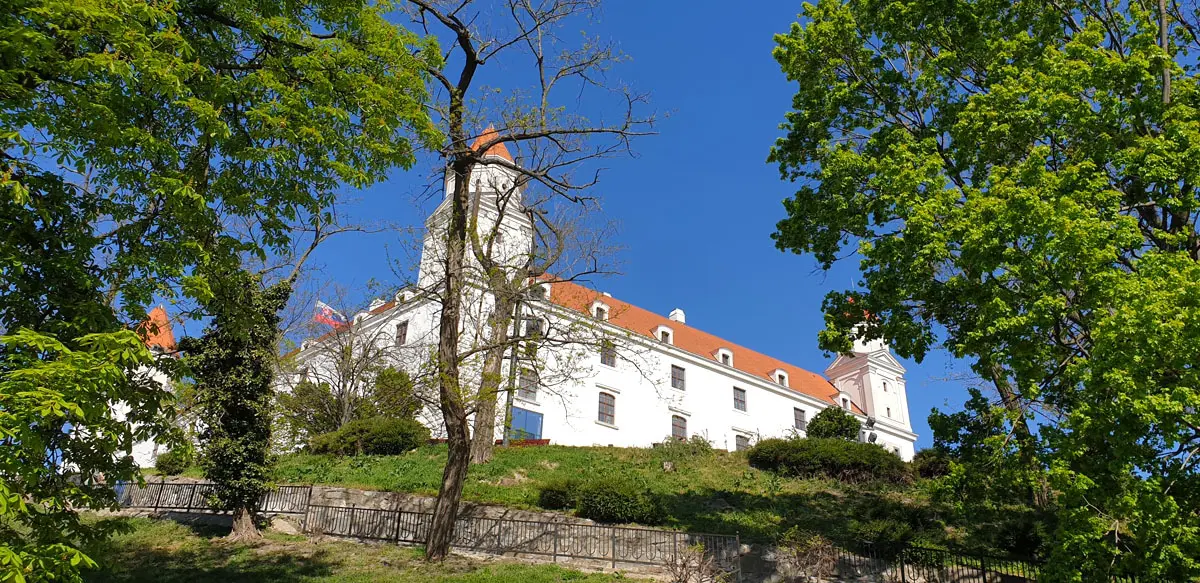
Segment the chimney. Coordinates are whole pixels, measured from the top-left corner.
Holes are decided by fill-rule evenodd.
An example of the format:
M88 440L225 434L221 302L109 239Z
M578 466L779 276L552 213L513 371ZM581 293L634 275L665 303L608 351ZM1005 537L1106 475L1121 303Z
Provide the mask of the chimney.
M681 308L676 308L670 312L669 316L668 316L671 321L674 321L682 324L686 324L685 312Z
M601 292L602 295L606 297L612 297L611 293L607 292Z

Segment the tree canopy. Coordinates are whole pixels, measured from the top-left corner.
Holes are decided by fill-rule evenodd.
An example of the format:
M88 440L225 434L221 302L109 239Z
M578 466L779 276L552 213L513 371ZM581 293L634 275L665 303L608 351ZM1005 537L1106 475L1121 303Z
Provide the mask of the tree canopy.
M1200 515L1197 511L1200 454L1200 376L1194 362L1200 351L1200 197L1196 189L1200 168L1195 51L1200 47L1200 17L1195 6L1127 3L970 0L946 3L881 0L822 1L805 5L801 21L776 38L775 58L798 89L771 155L785 179L799 184L774 237L780 249L812 254L826 269L847 252L857 251L863 275L862 287L827 295L823 347L846 352L855 331L889 339L900 354L917 358L938 347L971 361L978 376L998 394L1006 428L1027 468L1047 480L1058 519L1047 556L1054 580L1092 580L1112 571L1175 581L1200 574Z
M6 332L0 352L0 383L47 392L24 401L5 391L0 397L0 438L38 445L30 435L30 419L46 436L60 431L61 467L73 468L81 481L137 479L134 466L123 458L136 439L155 437L169 395L156 383L135 382L141 369L152 362L148 349L131 345L129 328L144 318L147 303L162 298L212 299L211 275L225 273L245 257L288 251L299 227L317 229L336 219L332 209L342 185L363 186L382 179L391 167L412 165L415 149L440 137L425 111L427 68L441 62L435 39L410 33L386 21L378 7L360 0L315 0L287 3L250 0L161 2L156 0L106 1L16 0L0 11L0 305L0 328ZM112 506L111 490L80 490L61 481L33 479L44 470L31 462L4 467L2 514L18 528L5 528L0 579L41 578L47 557L59 557L59 578L72 578L79 563L61 554L92 530L77 521L76 509ZM122 421L109 406L115 402L144 413ZM37 385L36 378L52 371L60 384ZM86 376L99 362L110 368L102 376ZM171 372L168 354L153 364Z
M808 423L806 433L808 437L817 438L834 438L854 441L858 440L861 428L860 424L854 416L836 406L824 408L814 416L812 420Z

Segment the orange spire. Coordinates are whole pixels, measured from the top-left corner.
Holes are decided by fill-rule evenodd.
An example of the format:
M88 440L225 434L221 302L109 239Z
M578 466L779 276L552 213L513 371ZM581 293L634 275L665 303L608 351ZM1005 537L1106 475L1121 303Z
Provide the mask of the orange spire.
M472 149L478 151L483 145L500 137L498 132L493 125L489 125L487 129L477 138L472 145ZM513 159L503 142L498 142L493 145L484 152L483 156L497 156L513 163Z
M173 352L176 348L176 342L168 315L164 307L160 305L152 310L145 321L138 327L145 336L147 346L159 348L165 352Z

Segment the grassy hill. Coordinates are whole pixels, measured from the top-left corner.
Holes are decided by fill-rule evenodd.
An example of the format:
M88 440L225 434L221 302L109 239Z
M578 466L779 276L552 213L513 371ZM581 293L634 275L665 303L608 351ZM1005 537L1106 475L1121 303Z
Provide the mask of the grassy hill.
M617 475L650 489L663 499L669 512L666 526L689 531L740 535L747 541L772 542L792 527L824 535L844 545L863 539L864 532L884 530L886 536L903 536L928 544L992 551L987 545L966 537L966 529L949 521L948 513L932 504L924 481L907 486L852 486L825 479L785 479L751 468L742 453L697 450L685 443L666 448L632 448L552 446L498 449L493 462L471 467L463 494L467 500L526 508L536 507L540 485L562 478ZM278 459L273 478L280 483L309 483L433 495L437 492L446 455L445 446L426 446L401 456L332 457L297 454ZM674 471L664 471L663 462L672 462Z

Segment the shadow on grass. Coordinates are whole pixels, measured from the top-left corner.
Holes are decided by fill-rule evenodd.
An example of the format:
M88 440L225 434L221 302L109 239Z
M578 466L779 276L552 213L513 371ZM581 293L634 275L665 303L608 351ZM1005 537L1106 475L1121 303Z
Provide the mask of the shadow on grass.
M91 549L89 555L101 565L98 570L85 572L84 580L90 583L181 583L186 582L211 583L245 583L267 581L286 583L304 581L333 574L342 562L326 550L316 547L305 548L303 553L296 553L296 547L279 545L268 539L252 544L231 543L215 538L228 534L228 528L203 524L181 524L165 536L150 538L135 535L128 537L118 536Z

